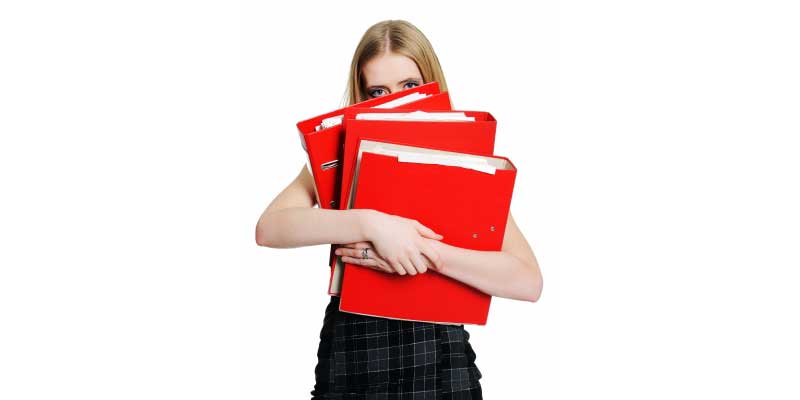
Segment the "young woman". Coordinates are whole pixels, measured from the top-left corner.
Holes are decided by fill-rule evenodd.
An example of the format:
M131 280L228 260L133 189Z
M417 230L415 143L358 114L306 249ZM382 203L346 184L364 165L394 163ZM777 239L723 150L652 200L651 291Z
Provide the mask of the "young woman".
M509 213L502 251L477 251L451 246L439 241L442 237L417 221L368 209L336 210L317 208L312 177L304 164L299 174L266 208L256 225L256 242L263 247L284 248L333 243L344 245L336 251L343 261L389 273L417 275L432 270L472 286L490 295L532 302L538 301L542 288L542 277L534 253ZM474 363L476 356L469 342L469 333L462 326L389 319L339 312L339 296L331 296L323 321L317 354L316 381L311 399L335 398L340 399L481 399L480 371ZM447 88L442 69L429 41L415 26L403 20L387 20L375 24L365 32L353 56L348 86L348 105L403 90L435 80L445 92Z

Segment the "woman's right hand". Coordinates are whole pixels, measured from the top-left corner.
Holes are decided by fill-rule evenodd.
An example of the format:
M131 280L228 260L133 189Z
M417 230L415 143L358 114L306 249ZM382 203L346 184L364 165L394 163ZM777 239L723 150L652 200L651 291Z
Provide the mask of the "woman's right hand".
M374 210L365 216L363 230L365 235L375 248L397 273L401 275L409 274L414 275L425 272L427 268L423 256L427 257L437 268L441 266L441 259L437 251L423 239L425 238L440 240L444 237L415 220Z

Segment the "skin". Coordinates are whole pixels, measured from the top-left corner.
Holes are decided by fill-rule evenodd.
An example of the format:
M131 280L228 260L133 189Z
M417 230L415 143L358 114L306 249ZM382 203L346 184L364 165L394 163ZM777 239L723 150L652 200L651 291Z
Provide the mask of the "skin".
M536 302L540 297L543 283L539 266L533 251L516 224L510 211L501 251L480 251L456 247L441 242L442 236L417 221L369 209L336 210L316 208L313 179L304 163L299 174L265 209L256 226L256 244L276 248L287 248L330 243L343 244L336 252L346 262L390 273L417 275L430 269L474 287L490 295L517 300ZM405 56L389 52L367 61L362 70L369 99L408 89L424 83L416 62ZM363 247L369 247L369 260L360 259Z

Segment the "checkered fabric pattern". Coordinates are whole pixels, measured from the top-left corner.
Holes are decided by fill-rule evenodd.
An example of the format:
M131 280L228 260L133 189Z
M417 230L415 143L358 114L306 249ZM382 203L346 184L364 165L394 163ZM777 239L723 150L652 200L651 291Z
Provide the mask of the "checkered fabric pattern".
M332 296L326 311L317 354L318 362L315 369L316 383L311 393L312 399L371 400L420 400L459 399L468 400L483 399L479 380L482 376L474 361L476 356L468 340L469 334L462 325L449 325L381 318L343 312L339 311L339 296Z

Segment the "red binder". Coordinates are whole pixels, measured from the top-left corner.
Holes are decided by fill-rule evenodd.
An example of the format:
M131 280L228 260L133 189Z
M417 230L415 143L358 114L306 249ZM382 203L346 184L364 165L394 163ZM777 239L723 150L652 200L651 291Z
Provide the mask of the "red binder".
M358 103L354 105L320 115L297 123L298 132L302 147L307 153L309 170L315 182L315 194L320 208L338 209L338 183L341 148L343 141L343 125L337 125L317 131L316 127L325 119L344 114L349 108L368 108L378 106L413 93L432 95L388 110L411 110L444 111L452 109L448 93L439 93L438 82L433 81L410 89Z
M494 173L481 172L463 167L412 162L400 162L397 156L375 153L363 149L375 144L384 145L388 143L363 140L355 194L352 208L369 208L396 215L416 219L443 236L442 242L458 247L487 251L501 251L517 170L508 158L498 156L486 157L498 167ZM391 274L356 265L345 263L340 305L340 311L390 318L440 323L486 325L491 296L463 283L431 270L422 274L410 275ZM414 148L409 146L395 146L399 148Z
M354 168L359 140L364 139L387 141L407 145L419 145L444 150L485 155L493 155L497 120L489 113L480 111L462 111L468 116L476 117L474 122L390 121L360 120L354 117L359 113L398 112L395 110L353 108L346 111L344 120L345 140L341 169L341 185L340 204L348 204ZM328 294L339 295L343 263L335 254L331 261L331 273Z
M339 115L343 115L346 110L357 107L378 110L370 107L380 106L413 93L427 94L431 96L395 107L388 110L405 110L448 111L452 108L448 92L440 93L438 82L434 81L413 88L357 103L351 106L323 114L297 123L300 142L308 157L307 165L315 184L315 195L320 208L337 209L340 190L341 175L339 167L340 163L343 143L343 125L337 125L317 131L316 127L325 119ZM335 250L338 246L331 244L328 265L333 265L335 258Z

